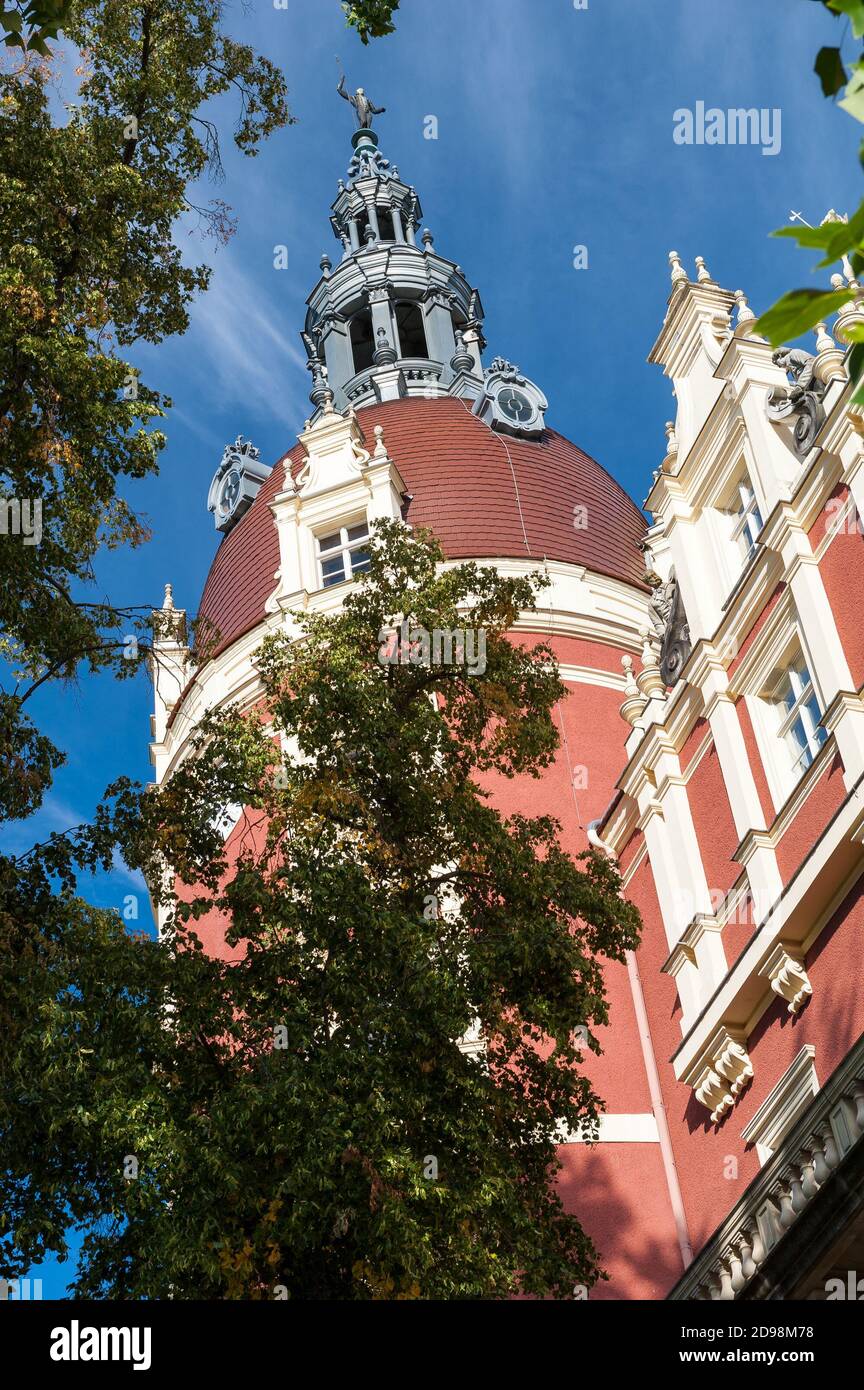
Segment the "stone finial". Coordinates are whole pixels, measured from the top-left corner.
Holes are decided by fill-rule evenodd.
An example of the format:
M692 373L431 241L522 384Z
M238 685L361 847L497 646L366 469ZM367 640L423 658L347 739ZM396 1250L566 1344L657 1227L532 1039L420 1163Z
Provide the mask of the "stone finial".
M741 289L734 291L734 298L737 306L736 323L736 331L739 337L750 332L750 325L756 321L756 315L748 304L747 297Z
M667 442L666 455L663 461L662 468L663 473L671 471L677 457L679 449L679 443L677 435L676 426L674 421L667 421L664 425Z
M450 360L450 365L455 372L471 371L474 364L472 355L465 345L463 331L457 328L455 332L456 350Z
M332 261L325 251L320 260L319 265L323 275L325 278L329 277L332 267Z
M864 324L864 299L857 297L840 306L833 328L835 338L841 342L849 342L848 330ZM836 292L851 289L857 293L860 288L857 281L848 283L841 274L836 273L831 276L831 286Z
M668 257L671 268L671 278L673 286L689 283L687 274L684 269L678 252L673 250L668 253Z
M373 453L373 457L378 458L384 458L388 457L387 449L384 442L384 430L382 425L376 424L374 427L374 432L376 443Z
M655 697L666 698L666 687L659 669L659 664L651 634L651 630L646 626L639 630L642 641L642 669L635 677L638 688L642 695L649 699Z
M621 664L624 671L625 689L625 698L620 707L620 714L630 726L635 727L648 702L648 698L640 691L633 669L633 661L631 655L627 654L621 658Z
M844 366L844 352L836 346L835 342L828 333L825 322L821 322L816 326L817 332L816 341L817 355L814 367L814 373L818 380L822 382L827 386L832 380L846 380L846 374Z
M434 238L431 231L428 227L423 230L422 237L422 242L427 251L433 249L434 245Z
M826 322L819 322L816 326L816 344L817 352L820 353L834 349L835 345L833 340L827 332Z
M389 366L396 362L398 355L395 349L391 344L383 327L379 327L377 331L377 343L373 356L373 360L376 366Z
M697 281L700 283L714 283L714 282L706 266L704 258L698 255L695 259L695 263L697 267Z
M173 597L173 585L166 582L163 603L160 609L154 609L151 614L154 640L162 644L184 646L187 640L186 617L185 610L175 608Z

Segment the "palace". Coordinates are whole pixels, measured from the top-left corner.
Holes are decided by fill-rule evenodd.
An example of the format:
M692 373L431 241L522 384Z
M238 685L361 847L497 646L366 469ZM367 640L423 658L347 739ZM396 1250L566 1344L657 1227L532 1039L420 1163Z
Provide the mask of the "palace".
M591 1299L817 1299L864 1266L864 993L856 977L864 928L864 544L864 411L852 403L843 347L864 319L864 291L817 333L812 351L771 352L742 293L717 285L700 256L692 277L673 251L669 305L649 359L672 380L676 409L643 512L601 466L551 426L544 391L501 355L487 361L481 296L423 226L418 194L384 157L368 124L355 131L347 179L340 181L330 220L340 255L323 257L304 325L313 410L296 443L270 468L242 437L225 450L207 505L222 536L198 609L219 637L199 666L169 592L159 618L151 753L158 784L183 760L204 711L231 700L253 708L260 691L253 657L266 632L291 629L290 611L333 612L366 562L365 542L378 519L395 517L436 532L449 562L469 558L516 576L544 568L551 582L537 611L522 615L516 633L550 642L569 693L557 710L562 747L543 779L495 784L501 810L555 813L571 854L592 845L615 859L645 925L639 950L606 971L611 1020L585 1067L607 1106L596 1143L562 1143L561 1194L595 1240L611 1279L590 1292ZM200 923L206 949L226 953L220 922Z

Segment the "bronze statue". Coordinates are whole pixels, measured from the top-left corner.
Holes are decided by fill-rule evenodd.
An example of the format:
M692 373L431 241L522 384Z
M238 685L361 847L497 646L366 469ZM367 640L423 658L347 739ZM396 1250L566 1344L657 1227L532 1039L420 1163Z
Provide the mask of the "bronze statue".
M363 88L358 88L352 96L345 88L345 76L343 72L337 88L338 93L354 107L359 129L368 129L372 128L372 116L384 113L386 108L377 108L366 95Z

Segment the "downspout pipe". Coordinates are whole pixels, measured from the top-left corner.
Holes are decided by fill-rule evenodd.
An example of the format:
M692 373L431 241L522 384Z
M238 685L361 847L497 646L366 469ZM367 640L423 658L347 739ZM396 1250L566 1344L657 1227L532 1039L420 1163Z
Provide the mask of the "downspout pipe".
M662 1160L669 1199L675 1224L678 1243L684 1269L688 1268L694 1257L689 1235L684 1204L680 1186L668 1122L652 1040L642 984L635 953L629 950L626 954L626 964L653 1112L657 1126ZM601 852L617 866L617 855L600 837L598 831L611 807L587 827L587 837L590 845Z

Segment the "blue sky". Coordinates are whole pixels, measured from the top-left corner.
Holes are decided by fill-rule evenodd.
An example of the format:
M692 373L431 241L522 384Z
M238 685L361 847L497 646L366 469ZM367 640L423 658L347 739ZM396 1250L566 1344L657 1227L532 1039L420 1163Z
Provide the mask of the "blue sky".
M757 313L797 283L815 283L807 253L768 236L794 208L815 224L830 207L851 213L862 197L857 152L860 126L823 99L811 66L818 48L849 32L810 0L589 0L585 11L557 0L402 0L396 35L364 47L346 30L338 0L287 0L287 8L236 3L226 7L226 28L283 67L297 124L272 137L256 160L245 159L224 139L225 182L198 195L224 198L240 222L237 234L224 249L181 230L191 261L206 260L214 267L211 291L195 306L188 335L137 355L145 381L174 398L159 478L130 485L129 498L152 521L153 540L139 552L108 556L99 567L100 586L118 603L160 603L165 581L174 582L175 601L194 613L217 542L205 498L224 445L242 431L271 463L293 443L307 413L309 381L298 335L321 254L340 255L327 216L351 152L352 112L336 95L339 54L351 88L362 85L388 112L376 121L383 151L417 189L438 251L460 263L484 300L489 352L514 359L547 393L549 423L596 457L641 502L664 451L663 422L674 413L669 382L645 360L660 327L669 290L667 252L677 248L691 274L698 253L721 285L744 289ZM70 756L38 818L4 831L4 849L13 850L89 817L107 783L122 772L148 781L149 686L143 674L135 683L85 677L77 689L46 689L31 714ZM701 101L713 107L780 108L783 148L774 158L755 147L675 145L672 113ZM121 867L88 887L93 901L117 908L139 885ZM69 1266L43 1270L44 1296L61 1296ZM573 269L575 245L587 246L589 269ZM274 246L288 247L288 268L274 270ZM438 118L438 140L423 138L428 115ZM226 101L217 115L229 123L233 112Z

